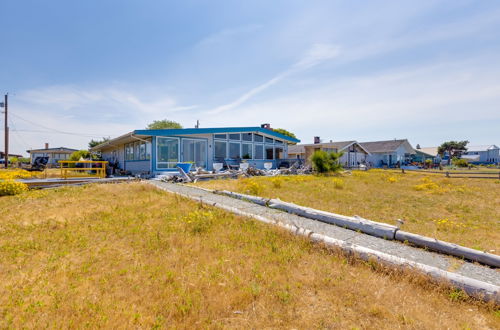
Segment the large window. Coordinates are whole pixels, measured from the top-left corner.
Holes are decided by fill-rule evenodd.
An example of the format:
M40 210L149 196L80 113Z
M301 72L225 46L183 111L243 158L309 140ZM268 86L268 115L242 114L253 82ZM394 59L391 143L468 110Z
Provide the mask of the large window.
M252 144L247 143L243 143L242 146L242 158L245 159L252 159Z
M129 161L138 160L149 160L151 156L151 143L149 142L143 141L139 141L137 142L133 142L126 144L125 145L125 160Z
M157 137L157 168L165 169L170 168L174 168L179 161L179 141L177 138Z
M267 143L273 144L274 142L275 141L271 138L266 137L265 140L266 144Z
M222 160L227 158L227 143L224 141L215 141L214 144L215 148L214 157L216 160Z
M264 154L263 156L264 150L264 146L260 144L256 144L255 146L255 150L254 159L255 159L259 160L264 159Z
M182 148L183 146L182 155L183 153L182 161L187 162L193 162L196 167L206 167L207 149L207 142L203 140L191 139L182 139Z
M237 134L229 134L229 139L232 140L240 140L241 138L240 134L239 133Z
M263 136L258 134L254 134L254 142L263 142L264 138Z
M229 158L232 159L241 159L240 148L240 143L229 143Z
M245 141L251 142L253 141L252 136L254 134L250 133L243 133L241 134L242 136L242 140Z

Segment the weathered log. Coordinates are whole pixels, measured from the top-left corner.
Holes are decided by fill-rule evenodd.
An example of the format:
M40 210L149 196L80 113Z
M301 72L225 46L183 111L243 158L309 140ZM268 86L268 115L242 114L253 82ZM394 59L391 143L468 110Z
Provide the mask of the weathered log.
M296 205L296 204L284 202L278 199L270 199L268 207L281 210L297 215L335 225L349 229L362 232L374 236L386 239L393 240L396 232L399 229L395 226L376 222L358 217L350 217L309 208Z
M468 248L462 246L415 234L399 230L398 230L395 235L396 240L410 243L416 246L423 247L438 252L478 262L487 265L498 268L500 267L500 256Z
M242 194L224 190L214 190L213 193L221 195L223 195L238 199L243 200L249 201L259 205L266 206L268 205L269 199L266 199L261 197L250 195Z

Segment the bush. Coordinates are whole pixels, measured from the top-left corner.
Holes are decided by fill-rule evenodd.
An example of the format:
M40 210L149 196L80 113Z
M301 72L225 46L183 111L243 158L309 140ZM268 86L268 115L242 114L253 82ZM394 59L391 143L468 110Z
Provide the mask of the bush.
M28 190L28 188L26 184L12 180L4 180L0 181L0 196L16 195Z
M81 158L86 159L91 159L91 155L89 151L85 150L80 150L73 152L70 156L69 160L74 161L79 161Z
M321 150L316 152L312 155L311 159L313 166L314 170L319 173L330 173L337 172L343 168L339 161L340 157L344 154L342 152L338 153L332 152L326 152Z
M458 167L468 167L469 165L467 160L465 159L460 159L454 158L453 161L453 165L457 166Z

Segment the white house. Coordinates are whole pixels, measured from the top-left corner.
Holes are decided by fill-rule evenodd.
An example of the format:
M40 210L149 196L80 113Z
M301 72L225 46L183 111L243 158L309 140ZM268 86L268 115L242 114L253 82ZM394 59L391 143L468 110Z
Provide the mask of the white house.
M45 149L31 149L26 151L30 154L30 162L32 163L38 157L49 157L48 164L47 162L48 167L52 167L59 166L58 161L61 160L68 160L72 153L79 150L65 147L49 148L49 144L45 142Z
M472 163L490 163L495 164L500 162L500 148L495 145L483 145L479 146L468 146L466 152L462 153L461 158L466 159Z
M367 157L367 161L374 167L393 166L397 164L402 165L411 162L411 157L416 154L416 152L407 139L403 139L397 140L393 140L366 142L361 142L360 145L370 153Z

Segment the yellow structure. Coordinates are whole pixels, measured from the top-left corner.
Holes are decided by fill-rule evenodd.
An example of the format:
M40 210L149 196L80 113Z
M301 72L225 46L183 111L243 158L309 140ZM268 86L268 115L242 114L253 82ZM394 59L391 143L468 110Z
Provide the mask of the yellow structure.
M66 179L72 177L93 177L106 178L106 167L108 163L107 161L90 161L86 160L78 161L61 160L57 162L60 164L61 178ZM83 164L83 167L76 167L76 164ZM95 167L94 165L100 165ZM70 166L72 164L75 166Z

